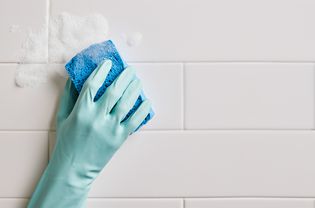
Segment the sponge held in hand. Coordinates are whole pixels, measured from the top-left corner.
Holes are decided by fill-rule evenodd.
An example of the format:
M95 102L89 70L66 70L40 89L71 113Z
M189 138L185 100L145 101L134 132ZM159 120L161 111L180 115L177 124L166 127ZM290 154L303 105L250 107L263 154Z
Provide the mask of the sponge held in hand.
M78 92L80 92L84 83L90 75L104 59L108 59L112 61L112 67L107 76L103 84L98 91L94 99L94 100L98 100L105 91L108 86L112 83L127 66L127 65L122 59L115 46L111 40L109 40L104 42L92 45L82 51L72 58L65 66L70 78ZM124 119L125 120L131 116L138 108L145 98L143 91L132 108L128 113ZM152 108L150 112L145 119L138 128L143 125L147 123L154 115Z

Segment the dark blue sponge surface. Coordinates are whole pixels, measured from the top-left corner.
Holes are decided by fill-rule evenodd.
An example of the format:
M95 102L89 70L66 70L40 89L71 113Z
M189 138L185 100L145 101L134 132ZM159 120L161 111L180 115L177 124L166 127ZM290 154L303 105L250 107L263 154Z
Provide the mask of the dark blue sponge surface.
M71 80L74 84L79 93L80 92L84 83L90 75L104 59L108 59L112 61L112 67L107 76L104 83L99 90L96 95L94 101L98 100L105 91L109 85L113 82L126 67L127 65L122 59L115 46L111 40L109 40L104 42L92 45L85 49L80 52L69 61L65 66ZM128 113L124 120L125 120L133 114L143 101L145 97L143 93L141 93L132 109ZM143 125L149 121L154 115L152 108L151 111L139 127Z

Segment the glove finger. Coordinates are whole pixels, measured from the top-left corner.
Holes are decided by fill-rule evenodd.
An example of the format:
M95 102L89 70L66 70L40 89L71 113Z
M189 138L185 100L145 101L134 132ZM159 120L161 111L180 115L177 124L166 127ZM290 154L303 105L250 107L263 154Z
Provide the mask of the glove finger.
M85 82L83 86L82 90L80 94L79 99L85 97L84 101L85 100L90 101L94 101L94 98L96 94L99 89L103 84L112 66L112 64L111 60L105 60L93 71Z
M74 85L70 79L68 79L65 85L63 93L60 99L59 104L57 116L57 125L63 120L67 118L70 114L71 113L74 106L78 97L78 93Z
M131 82L135 77L135 69L131 67L127 67L114 81L106 90L104 94L101 96L100 101L104 107L105 114L109 114L117 102L121 97L123 93Z
M144 100L138 108L131 117L129 117L125 122L124 120L123 124L128 130L130 134L131 133L135 131L140 125L144 120L149 113L151 108L151 104L149 100Z
M142 88L142 86L140 80L136 78L132 81L124 92L122 96L117 103L113 109L111 113L113 115L117 117L120 122L125 118L128 113L132 108L136 101L140 95Z

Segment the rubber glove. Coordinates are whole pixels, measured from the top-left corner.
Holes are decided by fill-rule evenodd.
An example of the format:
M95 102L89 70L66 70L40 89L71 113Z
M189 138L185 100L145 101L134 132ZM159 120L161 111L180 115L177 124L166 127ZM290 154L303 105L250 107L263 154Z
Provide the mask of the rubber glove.
M54 151L51 159L34 192L28 205L31 208L39 207L50 208L73 208L84 207L88 193L92 183L117 150L131 133L137 128L149 113L151 106L148 100L145 100L131 117L126 120L121 122L133 106L141 91L142 87L138 78L136 78L134 69L130 67L126 68L107 89L100 99L93 101L98 90L103 83L111 67L111 61L105 61L91 74L85 83L79 96L70 80L67 81L63 95L61 99L59 111L57 115L57 126L56 133L57 139Z

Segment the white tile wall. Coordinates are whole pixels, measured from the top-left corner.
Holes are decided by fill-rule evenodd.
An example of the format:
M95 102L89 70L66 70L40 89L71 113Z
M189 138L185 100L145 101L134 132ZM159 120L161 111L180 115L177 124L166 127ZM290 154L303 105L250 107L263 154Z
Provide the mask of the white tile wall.
M87 204L87 208L102 208L106 207L113 208L149 208L147 207L154 208L183 208L183 201L180 199L90 199Z
M20 88L16 87L14 78L17 66L16 64L0 64L0 81L2 86L0 89L0 94L3 98L0 104L0 130L14 130L18 129L27 130L47 130L55 128L55 115L58 105L58 100L64 86L65 79L57 76L52 79L48 79L47 83L35 88ZM154 103L154 110L156 113L156 118L146 126L145 129L181 129L183 125L183 118L182 114L183 110L182 103L183 96L182 87L183 85L182 64L144 64L132 63L138 70L138 74L143 83L145 94L149 96L150 100ZM164 80L162 85L160 80ZM61 65L57 67L63 67Z
M7 197L29 197L31 194L40 176L47 164L48 160L48 136L47 132L12 132L0 131L0 165L1 169L0 174L0 198Z
M164 198L156 199L147 199L149 198L143 199L100 199L95 198L91 199L88 199L87 204L87 208L142 208L149 208L147 207L154 208L183 208L183 200L181 199L162 199ZM14 198L10 198L12 199L0 199L0 207L7 208L23 208L27 206L28 200L29 199Z
M164 131L147 131L131 136L116 154L97 179L90 193L90 197L210 197L223 196L244 197L248 196L281 197L313 197L315 193L315 169L313 165L315 138L314 132L293 131ZM49 139L54 140L53 133Z
M153 104L153 108L155 113L155 118L144 127L144 129L183 129L183 101L182 103L183 95L183 70L182 64L149 64L132 64L138 69L137 73L140 79L142 80L145 93L149 98Z
M0 207L17 208L25 206L40 175L48 161L48 154L52 152L54 137L54 119L59 95L62 91L65 79L56 77L37 88L19 88L15 86L14 80L21 44L29 27L36 31L47 22L49 16L65 11L80 15L99 12L109 19L111 36L115 39L122 33L143 32L143 42L139 47L129 48L118 40L117 44L124 58L137 68L147 96L152 100L156 116L142 131L132 136L117 153L96 181L91 192L88 207L119 207L200 208L205 207L230 208L308 208L315 207L315 170L314 166L315 150L314 74L315 50L315 2L311 0L237 0L224 0L150 1L138 0L130 1L72 0L68 1L56 0L32 0L23 2L3 0L0 4L0 184Z
M42 29L43 25L47 22L46 16L47 12L47 1L37 0L22 1L16 0L2 0L0 3L0 12L1 16L0 21L0 32L1 36L0 41L0 62L18 62L23 52L20 47L25 43L26 36L30 29L34 33L35 33ZM40 62L45 61L43 60L39 60Z
M15 64L0 64L0 84L1 82L0 93L1 98L0 107L0 130L48 130L53 126L55 113L57 105L58 97L64 86L65 80L61 78L56 77L56 79L49 79L47 83L35 88L20 88L15 85L15 76L17 65Z
M315 77L313 64L277 63L239 63L217 64L185 64L185 71L186 92L185 97L185 127L188 129L310 129L314 128L314 89Z
M28 200L29 199L17 198L9 198L7 199L0 199L0 207L9 208L25 208L27 206Z
M190 0L186 1L178 0L164 0L154 1L136 0L130 1L118 0L112 1L92 0L88 1L82 0L72 1L52 0L51 9L53 15L64 11L79 14L87 14L93 12L101 12L109 19L111 35L117 36L123 32L139 31L143 33L144 39L143 44L136 49L124 48L128 60L137 61L207 61L212 60L223 61L240 60L244 61L271 60L310 61L315 59L315 30L313 26L315 22L315 2L311 0L237 0L214 0L210 1L198 0Z
M309 199L186 199L185 202L185 207L188 208L243 208L314 208L314 204L313 200Z

